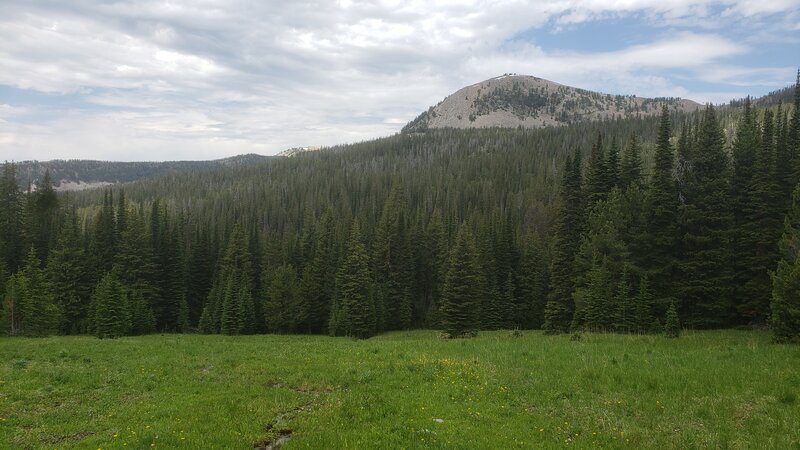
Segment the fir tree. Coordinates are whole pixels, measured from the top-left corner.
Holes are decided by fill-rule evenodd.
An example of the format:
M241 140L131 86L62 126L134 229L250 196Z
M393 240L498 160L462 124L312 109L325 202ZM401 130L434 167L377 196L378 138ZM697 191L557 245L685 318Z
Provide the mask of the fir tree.
M440 309L443 330L450 338L468 337L477 332L479 322L477 316L478 308L485 294L483 290L485 283L480 267L473 237L467 224L463 224L459 230L451 251L448 269L445 278Z
M299 285L294 267L290 265L283 265L274 270L271 282L268 289L267 296L264 308L266 325L268 330L275 333L289 333L295 330L300 297Z
M117 274L116 268L105 275L97 284L92 295L93 311L93 331L98 338L116 338L128 334L131 329L131 317L127 297L127 293Z
M581 218L583 213L581 187L581 161L580 154L576 151L574 158L568 158L562 183L561 194L561 203L557 219L554 252L550 274L550 289L544 313L545 318L543 328L548 334L564 333L568 331L572 320L575 308L572 296L574 288L574 258L581 230Z
M57 242L49 255L46 272L54 299L60 310L62 319L59 328L61 334L74 334L85 332L87 328L86 319L88 301L91 293L91 285L87 283L89 277L85 253L82 245L80 232L74 212L67 215L61 228Z
M634 314L634 310L632 298L632 288L629 279L629 267L627 264L623 267L623 271L620 275L619 280L614 293L613 320L613 327L617 332L626 333L630 333L636 329L636 324Z
M654 302L653 295L648 277L645 273L640 279L637 294L634 300L632 315L632 322L633 326L630 330L639 333L646 333L651 330L651 326L653 323L653 310Z
M342 334L358 338L366 338L374 335L376 324L375 306L370 295L371 291L369 271L369 259L363 242L359 222L355 221L352 226L347 246L346 255L338 271L336 280L337 298L339 305L339 321L342 325Z
M755 120L754 113L746 102L744 115L739 125L734 143L734 156L738 148L741 153L745 147L752 148L755 153L755 158L752 177L744 197L738 198L738 223L735 227L736 237L734 253L736 263L735 284L737 291L735 297L739 323L765 323L768 312L771 295L771 281L766 268L773 267L777 260L777 242L780 236L781 222L785 201L781 197L780 184L777 178L776 155L774 146L770 145L771 113L766 112L763 138L759 138L758 125Z
M16 165L7 162L3 166L3 175L0 181L0 255L3 259L6 270L10 273L15 273L21 265L26 248L24 232L26 224L22 193L18 187L16 175Z
M623 191L633 185L640 186L642 182L642 171L641 150L637 135L634 131L631 135L629 142L624 151L620 171L620 187Z
M155 317L144 296L140 291L134 291L130 293L129 300L131 320L130 334L135 335L142 335L151 333L155 331Z
M664 328L665 335L669 338L678 338L680 334L680 324L677 309L673 300L670 304L667 310Z
M400 185L395 185L392 190L386 203L377 226L374 247L375 272L379 280L386 283L386 322L388 329L399 329L406 328L410 325L412 316L412 303L411 299L413 270L413 262L408 241L407 202L403 191Z
M678 235L678 218L677 214L679 207L677 186L673 173L675 167L674 160L674 151L670 142L671 128L671 122L666 105L662 111L657 136L653 174L650 180L647 201L649 213L647 218L648 254L646 269L651 273L654 284L654 291L658 292L660 296L671 296L675 291L675 273L677 262L679 244Z
M730 205L729 164L724 149L724 138L713 108L709 105L706 109L697 136L696 147L692 154L692 179L685 189L684 222L685 232L682 245L684 255L681 264L681 284L678 291L683 304L680 310L685 325L697 328L719 327L729 323L733 306L730 300L732 278L730 244L732 217Z
M776 269L772 276L772 299L770 305L770 314L769 323L773 333L774 341L782 343L800 341L800 186L793 193L792 206L784 221L784 230L779 244L781 256Z

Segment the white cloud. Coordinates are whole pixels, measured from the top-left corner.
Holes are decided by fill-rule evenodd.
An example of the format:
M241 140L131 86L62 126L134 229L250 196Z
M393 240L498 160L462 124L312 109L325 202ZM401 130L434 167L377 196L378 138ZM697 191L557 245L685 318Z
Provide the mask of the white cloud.
M87 157L107 159L206 158L254 151L269 154L289 147L350 142L389 134L455 89L504 72L527 73L590 89L644 95L682 95L699 101L718 100L719 94L687 88L687 78L722 84L732 93L749 86L780 85L786 67L742 67L730 61L755 52L762 37L738 40L723 32L726 26L754 27L750 36L766 35L772 26L792 34L799 0L781 0L774 2L687 0L520 0L339 2L195 1L123 0L111 3L94 0L67 2L7 0L0 21L0 85L54 95L52 104L42 99L11 114L4 108L13 102L0 96L0 159ZM528 30L555 30L597 20L640 18L652 35L608 52L565 52L515 38Z

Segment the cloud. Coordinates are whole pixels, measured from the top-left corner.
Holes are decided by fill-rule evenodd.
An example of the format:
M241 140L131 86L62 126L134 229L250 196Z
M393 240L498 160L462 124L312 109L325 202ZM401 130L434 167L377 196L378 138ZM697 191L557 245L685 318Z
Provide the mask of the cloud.
M7 0L0 25L0 159L88 157L102 159L194 159L252 152L271 154L289 147L358 141L396 132L406 121L460 87L506 72L527 73L594 90L643 95L683 95L702 102L720 97L706 87L693 87L691 80L721 84L722 91L737 92L751 86L767 91L794 72L785 73L788 63L751 65L746 62L774 26L788 37L796 38L797 0L780 0L775 2L662 0L562 0L384 1L294 2L243 0L159 1L155 0L81 1ZM591 22L610 22L641 23L647 33L608 51L544 47L537 42L537 33L564 33ZM15 92L5 99L3 85ZM528 33L532 36L520 42L516 37Z

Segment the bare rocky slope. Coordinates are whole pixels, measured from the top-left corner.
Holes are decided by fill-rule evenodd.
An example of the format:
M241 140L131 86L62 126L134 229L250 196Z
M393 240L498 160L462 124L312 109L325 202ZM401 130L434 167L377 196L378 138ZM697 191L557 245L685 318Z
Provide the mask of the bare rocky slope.
M623 118L658 114L664 104L675 110L692 111L702 106L698 103L680 98L644 98L631 95L616 95L604 94L567 86L532 76L512 75L508 74L465 87L450 95L438 104L430 108L404 127L402 132L422 132L430 128L479 128L483 127L534 128L565 125L583 121Z

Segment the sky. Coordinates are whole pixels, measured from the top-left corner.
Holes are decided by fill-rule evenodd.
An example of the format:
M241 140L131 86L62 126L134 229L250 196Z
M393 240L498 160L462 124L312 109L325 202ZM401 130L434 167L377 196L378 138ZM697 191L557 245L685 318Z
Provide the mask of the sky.
M758 96L793 83L800 60L800 0L531 0L362 1L175 0L2 0L0 7L0 161L87 159L127 161L213 159L247 153L270 155L291 147L321 146L360 141L398 133L404 124L457 89L505 73L532 75L576 87L614 94L682 97L701 102L722 103L749 95Z

